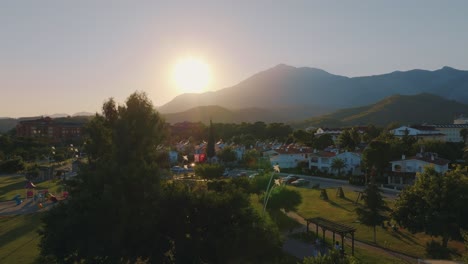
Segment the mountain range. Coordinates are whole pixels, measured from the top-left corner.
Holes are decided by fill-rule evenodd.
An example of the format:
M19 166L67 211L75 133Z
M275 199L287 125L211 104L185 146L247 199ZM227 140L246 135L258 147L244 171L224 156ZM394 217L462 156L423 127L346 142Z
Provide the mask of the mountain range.
M210 119L218 123L233 123L262 121L267 123L276 122L288 123L298 128L310 126L327 126L334 127L365 124L385 125L391 122L398 122L403 124L422 123L451 123L456 114L468 114L468 71L446 67L433 71L424 70L396 71L388 74L351 78L332 74L320 69L303 67L298 68L282 64L256 74L234 86L215 91L198 94L182 94L157 109L170 124L184 121L209 123ZM24 119L0 118L0 133L15 127L16 123ZM74 115L91 115L91 113L83 112ZM67 116L65 114L58 114L51 117Z
M234 86L215 91L197 94L183 94L176 97L171 101L157 109L162 113L176 113L185 111L198 106L218 105L231 110L249 108L258 108L271 110L278 109L289 109L291 119L298 120L344 108L356 107L374 103L386 97L397 94L404 95L413 95L423 93L429 93L437 95L464 103L468 103L468 71L458 70L450 67L446 67L433 71L424 70L398 71L386 74L352 78L332 74L320 69L304 67L298 68L282 64L280 64L272 68L256 74ZM303 116L295 116L300 112ZM293 109L302 109L297 112Z

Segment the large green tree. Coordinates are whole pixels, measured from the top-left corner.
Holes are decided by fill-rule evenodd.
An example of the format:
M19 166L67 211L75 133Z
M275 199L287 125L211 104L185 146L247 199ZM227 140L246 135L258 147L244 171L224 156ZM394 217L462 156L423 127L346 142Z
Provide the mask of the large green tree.
M460 228L468 228L468 209L466 205L468 204L468 178L466 168L457 167L456 169L445 174L437 173L433 167L427 167L423 173L417 174L415 184L404 189L400 194L395 206L392 216L401 225L413 232L424 232L433 236L441 236L443 246L447 248L447 243L451 237L459 237L459 232Z
M363 193L362 198L364 202L362 206L356 208L359 221L365 225L373 227L373 233L374 243L376 243L376 226L379 225L387 218L386 213L389 209L386 204L382 197L381 192L376 184L368 184Z
M362 160L364 167L368 172L375 168L381 177L385 169L389 166L390 156L390 145L384 141L380 141L374 140L364 149L362 156ZM375 183L376 180L375 177L371 177L371 182Z
M133 93L127 100L125 105L117 106L110 102L105 104L103 114L95 117L88 132L87 150L90 155L90 163L83 165L78 176L68 183L70 196L68 200L55 206L44 215L40 246L42 263L133 263L140 258L151 263L219 263L227 260L236 263L248 262L252 263L271 262L273 256L268 253L280 251L279 233L273 227L269 226L251 206L249 196L238 188L226 188L222 193L207 189L205 183L174 181L165 181L161 179L161 169L158 163L159 152L157 148L163 141L165 128L164 123L145 94Z

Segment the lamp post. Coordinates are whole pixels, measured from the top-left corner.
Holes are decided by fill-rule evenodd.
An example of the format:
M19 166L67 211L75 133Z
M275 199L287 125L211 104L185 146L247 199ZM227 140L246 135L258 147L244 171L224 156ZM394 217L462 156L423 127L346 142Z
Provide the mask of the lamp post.
M266 208L268 201L269 197L274 186L270 188L271 183L274 175L276 174L274 173L280 173L280 170L279 165L273 165L274 171L271 175L269 182L267 186L266 192L264 200L263 214L265 214ZM275 187L279 181L277 183L275 179Z

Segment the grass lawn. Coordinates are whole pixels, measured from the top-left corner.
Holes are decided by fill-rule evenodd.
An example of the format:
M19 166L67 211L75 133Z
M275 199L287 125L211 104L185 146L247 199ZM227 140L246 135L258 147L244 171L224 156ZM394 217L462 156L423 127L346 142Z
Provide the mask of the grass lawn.
M37 234L40 224L40 214L31 214L29 215L22 215L7 217L0 217L0 263L33 263L39 254L38 244L39 242L39 235Z
M0 177L0 202L5 201L12 200L15 195L19 194L23 199L26 195L26 190L24 187L27 181L24 176L20 175L4 175ZM61 193L62 187L59 180L49 180L36 184L37 190L48 189L50 193L57 194Z
M373 245L373 228L361 224L357 222L357 216L355 212L356 205L354 203L358 193L344 189L346 198L342 199L336 196L336 189L327 189L329 200L325 201L320 199L320 191L312 189L289 187L287 188L293 188L301 193L302 197L302 202L298 209L298 213L305 218L316 217L322 217L347 225L357 227L355 238ZM378 225L377 230L377 245L386 248L413 256L420 257L424 257L426 242L431 241L431 237L422 233L412 234L406 230L401 229L397 231L393 231L390 227L385 229ZM463 243L455 241L449 241L449 248L454 249L460 253L465 249ZM393 204L393 201L387 201L390 208ZM435 240L440 240L440 238L435 238Z

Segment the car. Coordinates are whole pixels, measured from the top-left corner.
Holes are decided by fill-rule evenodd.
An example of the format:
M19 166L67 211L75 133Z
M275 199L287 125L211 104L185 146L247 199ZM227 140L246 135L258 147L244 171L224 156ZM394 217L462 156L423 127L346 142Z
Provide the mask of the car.
M296 186L304 186L309 184L309 181L301 178L300 178L296 180L292 182L291 181L291 185Z
M289 184L298 179L300 178L298 177L293 175L289 175L281 179L282 182L286 184Z
M175 173L180 173L185 171L186 169L179 166L173 166L171 169L172 172Z

